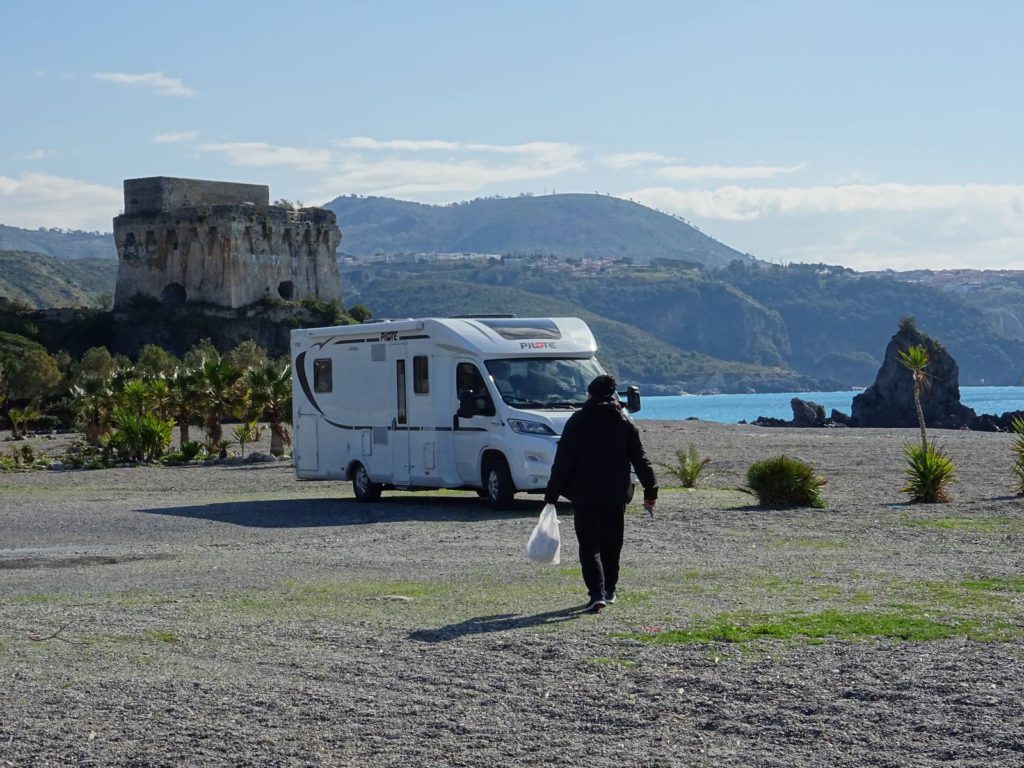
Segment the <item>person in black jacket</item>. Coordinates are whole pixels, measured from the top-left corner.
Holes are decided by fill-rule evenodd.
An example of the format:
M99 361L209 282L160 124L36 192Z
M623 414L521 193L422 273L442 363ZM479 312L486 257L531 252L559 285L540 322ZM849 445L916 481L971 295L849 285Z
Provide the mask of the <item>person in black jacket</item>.
M625 415L616 393L616 381L612 376L602 375L594 379L588 387L588 401L567 421L558 445L544 501L553 504L562 495L574 504L574 519L583 577L589 593L588 611L597 612L614 602L624 530L624 517L630 483L630 465L634 469L644 489L644 506L652 515L658 492L655 474L642 445L637 428Z

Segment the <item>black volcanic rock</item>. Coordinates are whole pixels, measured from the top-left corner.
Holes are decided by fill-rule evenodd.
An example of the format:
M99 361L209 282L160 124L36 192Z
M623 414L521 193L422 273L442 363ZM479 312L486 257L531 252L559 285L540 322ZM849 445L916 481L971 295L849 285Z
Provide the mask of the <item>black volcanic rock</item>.
M825 416L824 407L819 404L797 398L791 398L791 405L793 415L792 426L797 427L819 427L823 425L825 421Z
M911 323L904 323L888 344L882 365L877 374L874 384L853 399L852 418L857 427L917 427L918 423L914 401L914 386L911 372L900 362L899 353L913 346L925 347L931 361L925 370L930 385L922 392L921 399L926 425L933 428L956 429L970 425L976 416L973 410L961 404L958 380L960 372L955 361L939 343L922 333Z

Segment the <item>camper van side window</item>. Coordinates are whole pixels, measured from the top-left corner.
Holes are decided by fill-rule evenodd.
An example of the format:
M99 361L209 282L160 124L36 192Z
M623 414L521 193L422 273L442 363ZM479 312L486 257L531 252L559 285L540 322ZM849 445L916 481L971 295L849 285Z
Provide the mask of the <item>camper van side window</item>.
M315 359L313 368L314 391L317 393L328 393L332 392L332 361L329 359Z
M429 371L428 362L429 358L426 356L414 356L413 361L413 366L414 386L413 390L415 394L429 394Z
M402 425L407 424L406 376L406 360L398 359L396 363L397 403L397 424Z

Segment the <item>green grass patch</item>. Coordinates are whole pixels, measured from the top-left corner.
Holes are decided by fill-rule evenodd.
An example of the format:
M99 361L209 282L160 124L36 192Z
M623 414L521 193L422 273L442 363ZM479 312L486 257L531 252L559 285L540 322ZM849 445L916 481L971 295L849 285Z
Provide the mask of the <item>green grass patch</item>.
M960 582L959 586L970 591L1011 592L1019 593L1024 591L1024 577L994 577L990 578L978 578L965 580Z
M585 664L604 666L615 666L629 669L637 666L637 662L630 660L607 657L592 657L584 660Z
M702 644L718 642L741 643L759 640L801 640L806 642L829 639L843 640L880 639L915 642L931 641L980 634L978 624L968 620L941 620L923 615L897 611L853 613L830 610L811 614L791 614L746 617L726 614L707 622L697 623L693 627L656 633L631 633L621 636L656 644Z
M1003 516L940 517L917 517L903 516L901 521L904 525L920 528L962 532L997 533L1024 533L1024 522L1015 518Z
M158 630L156 631L149 631L145 633L145 637L150 640L163 643L174 643L178 642L178 638L176 634L168 630Z

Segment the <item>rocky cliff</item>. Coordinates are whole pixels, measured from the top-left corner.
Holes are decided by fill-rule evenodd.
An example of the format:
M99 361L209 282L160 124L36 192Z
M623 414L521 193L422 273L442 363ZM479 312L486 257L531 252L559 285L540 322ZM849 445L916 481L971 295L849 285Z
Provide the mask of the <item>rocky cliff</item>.
M922 393L921 400L927 427L955 429L969 426L975 417L976 412L960 403L959 370L956 362L939 343L922 333L911 323L903 323L886 348L883 363L877 374L875 382L862 393L854 397L852 404L852 419L857 427L916 427L918 423L914 399L914 386L911 372L900 362L899 353L913 346L925 347L930 360L926 370L928 384Z

